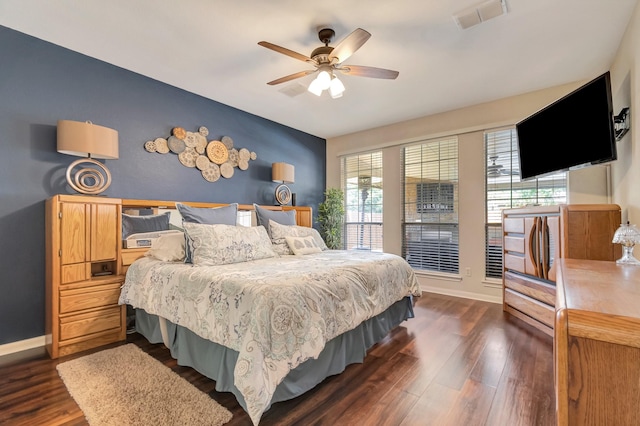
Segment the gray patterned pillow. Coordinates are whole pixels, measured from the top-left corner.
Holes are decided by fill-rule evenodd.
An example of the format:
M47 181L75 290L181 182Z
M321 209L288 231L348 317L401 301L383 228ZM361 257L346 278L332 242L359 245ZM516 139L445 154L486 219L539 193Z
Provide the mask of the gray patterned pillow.
M322 250L326 250L328 249L324 241L317 230L313 228L295 225L291 225L289 226L280 224L270 219L269 224L271 240L274 251L280 255L290 255L294 254L287 243L286 238L287 236L294 237L303 237L312 236L316 241L316 245Z
M278 257L274 250L264 227L248 227L218 224L210 225L185 222L184 226L185 232L188 236L187 241L190 246L192 255L192 264L197 265L210 266L237 263L267 258Z

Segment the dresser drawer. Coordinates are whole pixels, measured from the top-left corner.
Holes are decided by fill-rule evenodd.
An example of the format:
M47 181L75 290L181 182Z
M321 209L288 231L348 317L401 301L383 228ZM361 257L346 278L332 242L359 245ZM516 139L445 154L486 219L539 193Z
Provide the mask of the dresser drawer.
M508 253L504 253L504 266L506 270L511 270L523 273L525 273L526 269L525 259L524 256L520 256Z
M513 290L506 288L504 294L505 302L506 304L552 328L554 323L555 313L555 308L525 295L513 291Z
M504 238L504 250L508 252L513 252L523 254L525 253L525 241L524 237L506 236Z
M108 330L118 329L122 327L121 320L123 307L119 306L77 315L63 316L60 317L60 340L66 340L88 335Z
M556 288L554 285L526 276L524 276L508 272L505 273L504 283L505 287L526 295L532 298L547 304L551 306L555 306L556 294Z
M119 283L112 283L95 287L65 290L60 290L60 303L59 312L62 314L88 309L104 307L112 305L117 305L120 293L120 288L121 284Z

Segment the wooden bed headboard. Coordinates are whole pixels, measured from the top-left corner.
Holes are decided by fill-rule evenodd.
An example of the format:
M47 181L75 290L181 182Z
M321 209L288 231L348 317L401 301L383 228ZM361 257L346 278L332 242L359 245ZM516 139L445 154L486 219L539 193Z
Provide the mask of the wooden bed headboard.
M176 201L125 199L121 199L123 213L144 209L159 210L166 210L175 209ZM275 211L296 211L296 222L298 226L312 227L312 208L308 206L268 206L260 205L262 208ZM133 248L127 249L123 247L122 240L118 244L121 249L121 270L123 274L125 273L131 263L145 254L148 248ZM178 202L192 207L203 208L212 208L228 206L230 204L220 203L194 202L189 202L177 201ZM254 206L246 204L238 204L238 211L254 211Z

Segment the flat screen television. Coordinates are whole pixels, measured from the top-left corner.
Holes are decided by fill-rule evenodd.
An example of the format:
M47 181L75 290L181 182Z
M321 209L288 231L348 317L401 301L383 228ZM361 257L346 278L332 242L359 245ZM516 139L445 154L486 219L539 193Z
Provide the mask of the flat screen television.
M607 72L516 124L521 179L526 180L590 165L608 162L618 159L614 133L614 121L610 77L611 73Z

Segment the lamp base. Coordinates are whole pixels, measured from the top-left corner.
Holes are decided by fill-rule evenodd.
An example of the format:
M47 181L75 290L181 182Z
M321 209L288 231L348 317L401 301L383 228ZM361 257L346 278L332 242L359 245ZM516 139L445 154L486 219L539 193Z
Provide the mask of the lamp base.
M623 244L623 256L615 262L618 264L639 265L640 267L640 261L633 256L633 252L634 246L624 246Z
M81 158L71 163L66 171L66 176L67 182L73 189L82 194L95 195L99 194L108 188L111 183L111 175L106 166L98 161L91 158ZM74 168L84 163L87 163L91 166L85 166L74 172Z
M283 184L281 184L276 187L275 192L275 198L277 202L281 205L285 205L289 203L291 200L292 194L290 189L287 185Z

